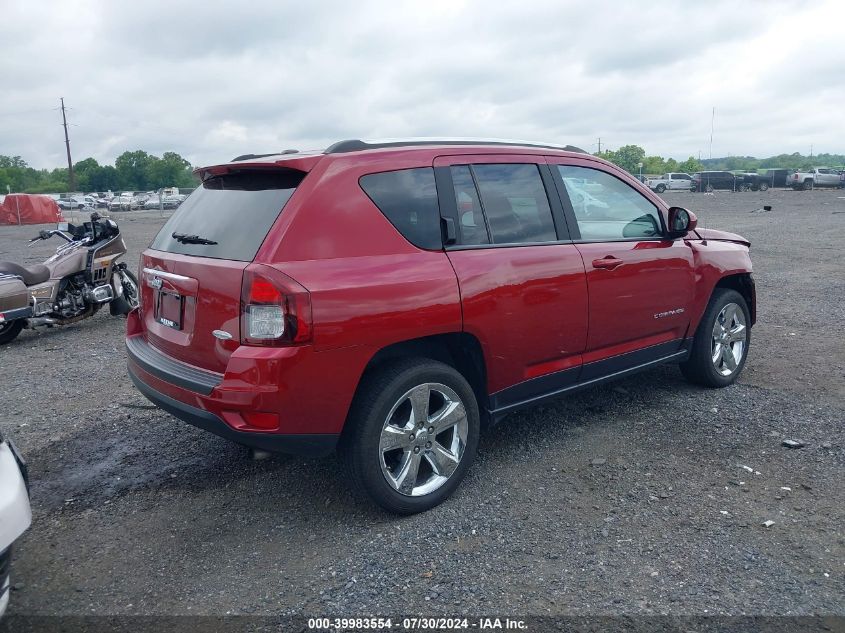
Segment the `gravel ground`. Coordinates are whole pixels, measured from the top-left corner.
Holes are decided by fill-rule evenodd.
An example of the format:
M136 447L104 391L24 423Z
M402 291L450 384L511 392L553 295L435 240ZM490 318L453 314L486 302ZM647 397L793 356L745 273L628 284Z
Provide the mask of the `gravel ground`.
M478 460L454 497L429 513L407 518L390 517L350 499L335 461L279 457L255 462L246 450L184 424L149 406L126 378L122 321L105 313L67 328L24 332L15 343L0 348L4 387L0 425L11 433L30 463L34 521L14 553L11 614L471 614L845 614L845 542L843 538L845 462L845 276L839 254L845 235L845 200L832 191L762 193L666 194L667 201L694 209L704 227L731 230L751 238L760 313L746 369L738 384L716 392L687 385L675 367L665 367L546 406L516 414L482 438ZM162 222L157 212L116 214L129 246L132 267ZM48 243L27 249L25 241L38 227L0 227L0 258L35 263L52 251ZM780 446L785 438L801 439L807 446L794 451ZM770 203L772 212L753 212Z

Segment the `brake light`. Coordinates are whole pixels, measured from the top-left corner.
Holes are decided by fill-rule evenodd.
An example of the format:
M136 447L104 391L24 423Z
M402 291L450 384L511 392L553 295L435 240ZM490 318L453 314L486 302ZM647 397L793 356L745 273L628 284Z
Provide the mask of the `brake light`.
M294 280L271 267L258 264L252 264L244 270L241 299L241 343L245 345L264 346L278 346L305 343L311 339L311 310L310 293Z

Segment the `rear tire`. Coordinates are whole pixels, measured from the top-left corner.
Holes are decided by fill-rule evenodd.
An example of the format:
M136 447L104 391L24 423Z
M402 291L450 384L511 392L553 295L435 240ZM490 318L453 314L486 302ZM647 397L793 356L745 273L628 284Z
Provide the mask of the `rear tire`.
M353 401L339 452L355 491L367 497L389 512L406 515L426 511L447 499L461 482L475 457L480 433L480 417L474 392L462 375L449 365L423 358L410 358L388 363L365 375Z
M705 188L705 189L707 193L711 193L715 190L714 189L713 185L708 183Z
M679 365L686 379L693 383L713 388L725 387L733 383L743 370L751 340L749 309L743 297L737 291L718 287L714 292L696 331L689 360Z
M7 344L16 338L23 328L25 322L21 319L5 323L0 326L0 345Z
M805 180L802 187L802 190L812 190L814 185L813 181L811 180Z

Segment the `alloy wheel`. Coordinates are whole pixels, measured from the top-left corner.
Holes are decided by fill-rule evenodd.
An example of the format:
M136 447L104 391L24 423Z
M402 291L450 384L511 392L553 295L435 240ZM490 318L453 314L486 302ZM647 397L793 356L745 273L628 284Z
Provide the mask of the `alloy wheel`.
M728 303L721 310L717 316L713 326L711 348L711 359L717 372L723 376L729 376L735 372L742 361L745 352L747 337L747 327L743 310L737 303Z
M390 486L401 494L414 497L428 494L442 487L450 478L462 460L467 445L468 423L465 406L455 391L445 385L437 383L425 383L414 387L401 396L393 406L384 422L379 440L379 456L382 473Z

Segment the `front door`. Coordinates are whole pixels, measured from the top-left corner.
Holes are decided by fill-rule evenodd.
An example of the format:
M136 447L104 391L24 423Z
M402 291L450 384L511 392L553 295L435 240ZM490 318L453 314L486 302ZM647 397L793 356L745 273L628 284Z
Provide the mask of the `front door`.
M693 251L681 240L671 240L664 236L665 217L656 203L636 188L594 162L549 158L559 187L572 234L585 264L589 297L589 328L581 380L643 364L678 351L688 330L694 285Z

